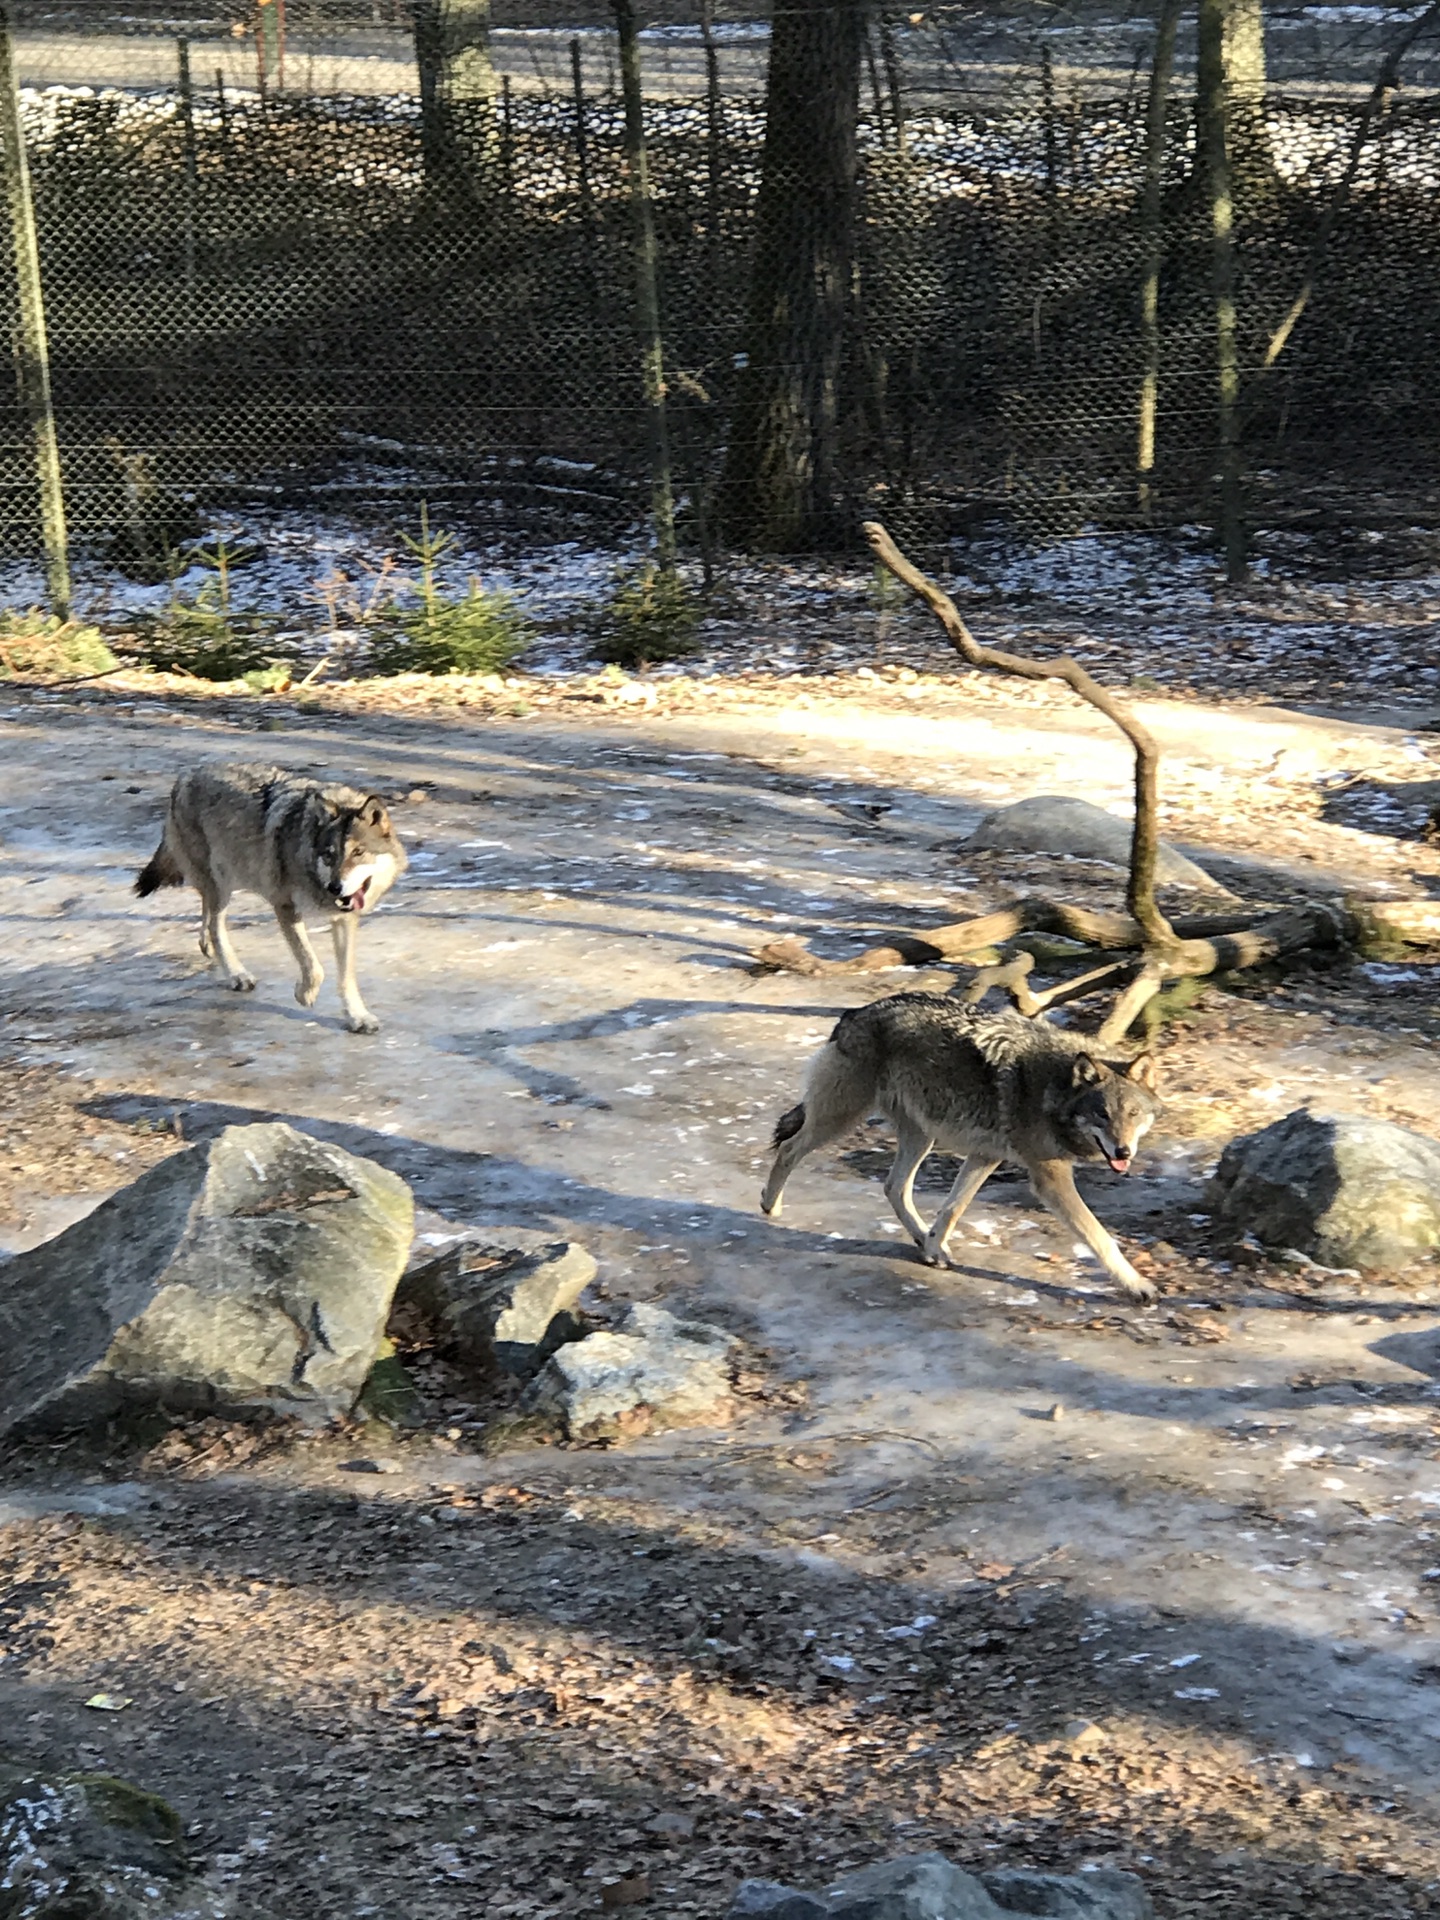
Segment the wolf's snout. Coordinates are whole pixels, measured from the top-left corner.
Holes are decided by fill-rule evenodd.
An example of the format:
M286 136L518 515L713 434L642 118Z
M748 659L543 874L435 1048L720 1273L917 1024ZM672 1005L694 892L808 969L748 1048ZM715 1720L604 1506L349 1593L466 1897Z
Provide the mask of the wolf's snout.
M1117 1145L1111 1154L1107 1156L1109 1164L1113 1170L1122 1173L1128 1172L1133 1160L1133 1150L1123 1145Z
M344 912L363 912L370 878L366 877L347 889L347 883L343 880L332 886L331 892L337 907Z

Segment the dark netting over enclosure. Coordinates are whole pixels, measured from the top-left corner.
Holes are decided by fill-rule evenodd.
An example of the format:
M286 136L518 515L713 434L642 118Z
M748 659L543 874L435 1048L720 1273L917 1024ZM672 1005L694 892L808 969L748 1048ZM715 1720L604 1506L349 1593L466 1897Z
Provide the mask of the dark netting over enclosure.
M15 25L71 535L159 549L193 529L196 509L301 501L450 500L515 538L633 540L648 511L654 454L636 285L637 232L608 9L497 8L481 65L441 56L422 86L408 4L293 0L276 38L275 1L234 2L184 23L156 8L19 8ZM836 323L825 462L839 538L869 513L924 548L996 524L1044 540L1086 528L1215 524L1223 453L1218 422L1215 196L1198 140L1193 18L1184 17L1167 97L1154 89L1155 20L1047 26L1015 9L1002 26L947 7L921 16L862 10L857 176ZM1266 91L1230 101L1236 438L1243 515L1275 539L1401 532L1422 556L1440 522L1440 96L1427 90L1435 49L1420 8L1310 9L1357 17L1347 38L1285 38L1274 25ZM657 249L670 456L682 546L736 537L725 499L736 403L756 347L753 245L766 129L766 25L677 6L644 14L645 122ZM5 551L32 550L41 529L29 425L9 393L0 409L0 507ZM1399 89L1376 85L1386 54L1407 37ZM1153 465L1144 450L1147 366L1153 377ZM1157 311L1147 330L1143 286L1154 271Z

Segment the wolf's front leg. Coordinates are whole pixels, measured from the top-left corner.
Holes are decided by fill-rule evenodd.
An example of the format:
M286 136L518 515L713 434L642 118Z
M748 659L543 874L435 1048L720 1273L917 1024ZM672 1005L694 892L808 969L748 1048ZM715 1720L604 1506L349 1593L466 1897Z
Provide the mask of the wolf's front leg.
M1002 1163L982 1154L971 1154L964 1160L945 1202L937 1214L923 1243L924 1256L929 1265L947 1265L947 1245L953 1230L985 1183Z
M1084 1203L1077 1191L1071 1165L1064 1160L1038 1161L1029 1167L1032 1186L1037 1198L1061 1221L1079 1235L1099 1260L1107 1273L1131 1298L1141 1301L1154 1300L1156 1288L1133 1268L1113 1238Z
M332 933L337 963L337 983L349 1030L358 1033L376 1033L381 1025L367 1009L360 994L355 973L356 917L345 915L332 919Z
M292 902L275 904L274 910L282 933L300 968L300 977L295 990L296 1001L303 1007L313 1006L324 977L323 970L310 942L302 921Z

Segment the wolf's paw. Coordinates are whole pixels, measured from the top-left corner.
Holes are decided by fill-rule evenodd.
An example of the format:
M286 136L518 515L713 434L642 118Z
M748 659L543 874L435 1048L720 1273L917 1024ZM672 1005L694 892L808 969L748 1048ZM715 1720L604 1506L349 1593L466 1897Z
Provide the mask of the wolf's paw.
M1143 1277L1132 1269L1125 1273L1116 1273L1111 1276L1127 1297L1139 1303L1152 1302L1157 1296L1157 1290L1153 1283Z
M252 992L256 986L256 978L247 971L242 969L229 976L225 984L232 991L239 993Z
M294 992L296 1001L303 1007L309 1007L314 1004L324 977L323 973L317 972L313 978L307 981L303 979L297 983Z
M361 1011L347 1014L346 1022L348 1030L353 1033L364 1034L374 1034L380 1030L380 1023L369 1011Z

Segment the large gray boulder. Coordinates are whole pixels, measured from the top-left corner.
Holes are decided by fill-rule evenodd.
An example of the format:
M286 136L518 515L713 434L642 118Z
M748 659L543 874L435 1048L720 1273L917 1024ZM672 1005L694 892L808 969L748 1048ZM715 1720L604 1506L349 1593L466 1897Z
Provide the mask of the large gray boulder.
M1045 1916L1045 1920L1153 1920L1153 1907L1142 1882L1133 1875L1111 1869L1068 1876L1015 1869L968 1874L936 1851L881 1862L845 1877L818 1895L764 1881L743 1881L729 1911L729 1920L1004 1920L1007 1915Z
M1131 848L1132 820L1118 816L1083 800L1067 796L1037 795L987 813L963 844L982 849L1062 854L1100 860L1128 869ZM1231 897L1227 888L1163 840L1159 845L1156 868L1157 885L1186 888Z
M1153 1906L1144 1884L1136 1875L1110 1868L1070 1875L1059 1875L1023 1869L984 1870L977 1876L1002 1913L1044 1916L1046 1920L1153 1920Z
M980 1881L954 1865L942 1853L930 1852L878 1863L850 1875L825 1890L829 1914L849 1920L998 1920L996 1907Z
M1440 1243L1440 1141L1369 1116L1299 1110L1227 1146L1211 1183L1211 1212L1235 1233L1250 1232L1266 1246L1297 1249L1327 1266L1397 1271Z
M51 1425L104 1417L127 1403L160 1403L177 1409L239 1411L269 1408L327 1419L351 1411L376 1354L413 1231L413 1201L405 1182L379 1166L278 1123L228 1128L215 1139L164 1160L56 1238L0 1266L0 1433L22 1420Z
M482 1374L499 1371L523 1377L534 1373L561 1343L578 1337L581 1329L573 1309L598 1270L594 1258L579 1244L560 1241L541 1242L529 1248L467 1238L405 1274L395 1298L418 1308L432 1326L438 1345L458 1362Z
M829 1908L823 1896L802 1892L779 1883L751 1879L743 1881L735 1894L728 1912L728 1920L828 1920Z
M732 1410L730 1363L737 1341L720 1328L679 1319L653 1304L635 1303L618 1331L600 1331L557 1349L520 1399L521 1414L553 1419L570 1439L608 1438L620 1434L726 1422Z
M231 1902L193 1874L186 1858L179 1817L164 1800L118 1779L100 1775L76 1776L60 1781L15 1775L0 1779L0 1916L5 1920L227 1920Z

